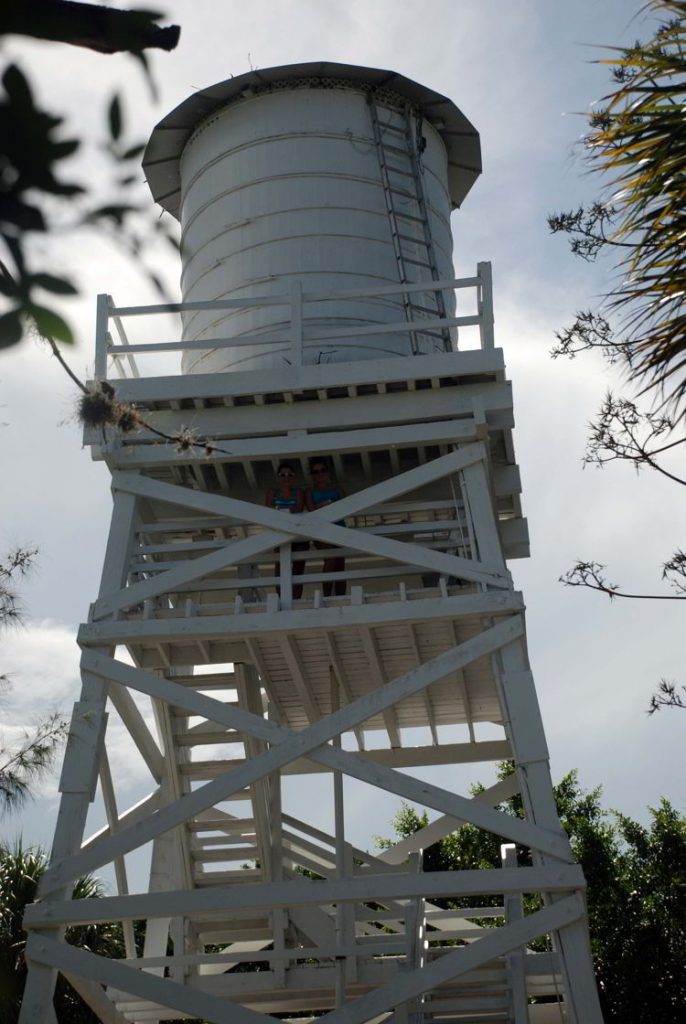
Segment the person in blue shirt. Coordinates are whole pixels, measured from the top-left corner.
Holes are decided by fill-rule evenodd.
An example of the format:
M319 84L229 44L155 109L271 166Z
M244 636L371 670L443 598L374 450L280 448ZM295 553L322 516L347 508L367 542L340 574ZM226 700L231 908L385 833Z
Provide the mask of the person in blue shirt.
M311 460L310 469L313 484L305 490L305 506L308 511L313 511L338 500L344 496L344 491L339 485L332 481L329 466L325 460L319 458ZM343 596L346 592L346 580L341 578L324 582L322 587L324 596ZM323 568L323 573L342 573L345 568L345 558L339 554L324 559ZM331 545L318 541L313 541L314 547L318 549L331 549Z
M266 505L280 512L291 514L302 512L305 507L305 496L303 490L296 485L296 472L292 463L283 461L278 465L276 475L276 485L268 490L265 499ZM305 570L305 561L293 561L292 568L293 576L301 575ZM291 546L293 551L307 550L309 546L307 541L294 541ZM293 583L293 599L299 599L302 595L303 585ZM273 574L278 577L280 573L280 562L276 561ZM277 585L276 590L279 595L281 590ZM274 550L279 552L279 547Z

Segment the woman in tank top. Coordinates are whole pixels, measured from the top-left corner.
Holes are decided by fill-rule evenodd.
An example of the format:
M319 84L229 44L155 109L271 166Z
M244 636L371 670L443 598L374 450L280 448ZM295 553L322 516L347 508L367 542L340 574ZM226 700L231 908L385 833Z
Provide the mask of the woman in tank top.
M302 489L296 486L296 474L294 466L289 462L281 462L277 468L276 477L276 486L268 490L265 499L266 505L280 512L290 514L302 512L305 508L304 493ZM292 568L293 576L301 575L304 571L306 564L302 561L293 561ZM304 541L294 541L291 546L293 551L301 551L308 549L308 543ZM293 599L299 599L302 595L303 588L301 584L293 584ZM276 561L273 574L278 577L280 573L280 561ZM279 595L281 590L277 584L276 590ZM279 548L273 549L279 553Z
M313 511L338 500L344 496L344 492L342 488L331 480L330 470L325 460L316 459L311 462L310 469L313 481L313 485L305 490L305 505L308 511ZM325 581L322 587L324 596L343 596L346 592L346 579L337 578L333 580ZM345 569L345 558L339 555L324 558L323 573L342 573ZM332 545L317 541L313 541L314 547L318 549L332 548ZM345 525L340 522L336 525Z

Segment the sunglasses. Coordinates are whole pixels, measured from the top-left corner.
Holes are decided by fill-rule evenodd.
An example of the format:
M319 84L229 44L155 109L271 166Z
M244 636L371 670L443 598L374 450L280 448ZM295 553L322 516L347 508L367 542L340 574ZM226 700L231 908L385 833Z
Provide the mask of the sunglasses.
M328 473L328 469L324 467L320 467L316 468L313 468L311 471L312 475L319 475Z
M295 474L291 472L281 472L276 475L280 478L294 478Z

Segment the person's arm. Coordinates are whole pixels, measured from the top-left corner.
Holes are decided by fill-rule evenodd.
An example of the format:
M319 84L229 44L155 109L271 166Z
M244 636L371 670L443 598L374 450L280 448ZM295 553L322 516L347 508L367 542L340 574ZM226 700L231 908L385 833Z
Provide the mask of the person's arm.
M265 505L274 508L275 506L275 493L274 489L269 489L266 494L265 499Z
M313 500L312 493L312 489L308 487L304 493L304 500L305 508L309 511L314 511L316 507Z
M305 494L302 489L298 488L296 492L296 501L295 512L297 513L301 512L305 510Z

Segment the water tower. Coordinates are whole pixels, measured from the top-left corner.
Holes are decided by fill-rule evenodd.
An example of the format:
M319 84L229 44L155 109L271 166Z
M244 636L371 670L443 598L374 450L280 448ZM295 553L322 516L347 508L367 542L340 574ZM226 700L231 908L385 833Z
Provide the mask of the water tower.
M156 126L144 162L154 198L182 222L182 303L172 307L124 307L99 297L95 373L141 411L151 430L88 432L86 440L112 472L113 514L100 591L80 632L83 678L60 781L61 801L51 862L37 903L27 911L29 975L21 1023L55 1020L49 1008L56 972L62 972L104 1023L179 1020L268 1024L276 1017L350 1024L388 1020L421 1024L601 1022L586 933L584 881L555 812L545 739L527 655L523 598L514 588L506 560L529 554L512 441L513 411L502 351L494 347L490 266L480 262L473 277L454 279L450 217L480 173L479 135L451 101L391 71L322 63L257 70L196 93ZM359 817L374 818L372 794L391 794L428 810L426 825L382 852L359 840ZM484 870L424 871L436 842L466 825L498 838L502 861ZM306 485L313 462L322 463L345 493L311 510L265 506L264 495L284 461ZM123 959L103 959L63 941L65 927L97 921L122 922ZM110 755L121 747L122 727L150 783L143 798L127 807ZM98 901L72 901L74 878L112 868L118 891ZM129 892L137 850L150 856L145 892ZM475 797L464 779L474 763L493 783ZM104 821L87 839L86 816L97 792ZM167 338L155 324L167 313L180 314L181 329ZM506 814L501 804L518 793L524 817ZM496 779L490 766L505 760L515 768ZM523 893L541 897L525 914ZM142 341L133 338L139 324L152 324ZM390 831L383 815L368 830Z

